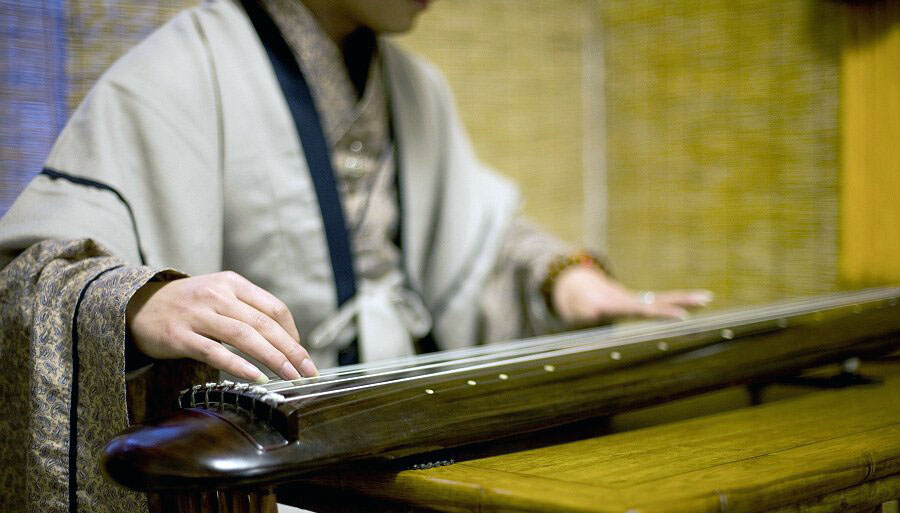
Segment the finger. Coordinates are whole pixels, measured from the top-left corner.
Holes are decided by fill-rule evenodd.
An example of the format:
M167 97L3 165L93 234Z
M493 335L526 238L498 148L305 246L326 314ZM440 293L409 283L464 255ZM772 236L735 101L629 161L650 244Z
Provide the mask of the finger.
M255 366L239 356L233 353L216 341L194 333L190 333L185 336L184 345L185 356L205 363L214 368L258 384L263 384L269 381L266 375Z
M289 309L282 301L266 290L254 284L245 278L235 273L231 273L231 277L237 298L273 319L299 344L300 338L295 322Z
M195 331L200 334L231 345L259 361L285 380L293 380L302 377L283 353L278 350L258 332L248 324L224 315L213 314L203 318L195 327Z
M694 290L692 291L668 291L657 293L656 296L657 302L691 308L706 306L712 300L714 296L712 292L705 290Z
M614 311L614 315L620 317L657 318L679 319L682 320L689 318L689 314L684 308L659 302L656 302L648 304L636 302L623 302ZM599 315L609 314L609 311L603 310Z
M615 318L629 318L662 319L685 320L690 317L689 313L682 308L674 306L652 305L643 305L638 304L627 307L617 308L614 313L606 309L599 309L576 319L576 322L583 324L595 324L606 319Z
M604 319L621 317L686 319L689 313L681 307L654 302L649 304L639 302L629 295L623 295L611 303L607 301L597 301L587 302L578 316L578 320L595 323Z
M687 310L679 306L659 302L641 306L639 314L643 317L650 318L664 318L685 320L689 318L690 316Z
M576 304L574 309L579 320L595 323L599 321L621 317L644 317L652 314L646 313L646 305L638 302L628 293L607 295L595 290L587 290L581 300Z
M252 327L289 360L292 366L304 376L310 377L316 376L318 372L307 351L290 335L284 329L280 324L264 313L249 305L240 301L235 301L217 306L217 313L238 320Z

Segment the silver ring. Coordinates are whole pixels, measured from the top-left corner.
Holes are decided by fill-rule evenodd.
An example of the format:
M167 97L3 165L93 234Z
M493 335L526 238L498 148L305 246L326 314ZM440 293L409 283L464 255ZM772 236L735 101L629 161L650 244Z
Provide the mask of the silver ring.
M637 295L637 301L645 305L649 305L654 303L656 299L654 292L650 291L640 291Z

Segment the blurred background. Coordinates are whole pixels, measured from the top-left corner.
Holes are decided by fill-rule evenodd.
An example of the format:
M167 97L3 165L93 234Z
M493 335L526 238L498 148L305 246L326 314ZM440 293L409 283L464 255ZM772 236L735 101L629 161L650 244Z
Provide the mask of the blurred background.
M900 0L857 2L808 0L441 0L432 4L413 33L399 38L402 44L434 61L450 79L462 116L482 159L522 185L528 215L567 241L607 253L619 278L635 288L705 287L718 293L717 306L740 305L853 287L900 283ZM198 2L183 0L47 0L28 2L0 0L0 215L23 186L38 171L54 139L91 84L114 59L179 10Z

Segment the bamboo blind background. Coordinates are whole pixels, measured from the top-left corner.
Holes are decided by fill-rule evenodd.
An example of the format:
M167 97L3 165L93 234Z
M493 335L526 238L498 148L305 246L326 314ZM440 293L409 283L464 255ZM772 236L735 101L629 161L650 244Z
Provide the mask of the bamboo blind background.
M434 61L447 76L457 97L462 117L480 157L491 166L515 180L524 192L526 214L569 241L579 242L583 239L584 181L583 151L586 139L583 124L583 50L587 24L586 3L580 0L442 0L432 3L414 31L401 39L405 45Z
M889 283L900 284L900 163L900 53L900 0L889 0L868 4L854 4L847 6L841 69L843 142L842 149L840 276L850 286L868 286Z
M840 4L812 0L711 0L697 3L687 0L635 0L600 2L594 14L601 19L606 68L607 184L609 192L608 248L624 279L639 287L701 285L721 293L726 303L755 303L787 296L832 290L837 284L839 129L839 84Z
M66 17L64 5L60 2L49 5L17 2L13 0L0 0L0 75L0 215L5 212L20 190L40 167L52 143L67 117L65 58Z
M442 0L432 4L414 33L399 40L434 61L446 74L456 94L463 120L482 159L522 185L528 214L568 241L609 251L619 277L637 288L704 286L719 292L719 305L766 301L780 297L831 290L838 286L841 167L841 41L845 6L820 0L709 0ZM63 121L96 77L115 57L191 0L57 0L37 4L0 0L3 32L0 114L0 214L21 186L39 167ZM884 282L877 276L866 283Z
M715 0L499 1L457 0L437 3L408 42L440 63L454 85L466 122L484 159L518 180L527 196L526 212L568 240L607 249L619 277L638 288L707 287L719 293L718 305L743 304L830 290L837 286L838 219L840 5L816 0Z

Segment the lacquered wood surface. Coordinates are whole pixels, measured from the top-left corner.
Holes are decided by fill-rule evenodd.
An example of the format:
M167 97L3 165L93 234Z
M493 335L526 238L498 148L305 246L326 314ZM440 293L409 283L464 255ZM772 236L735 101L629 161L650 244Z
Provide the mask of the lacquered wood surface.
M460 462L448 466L395 473L376 471L348 471L315 480L315 486L338 487L344 492L384 498L406 505L396 511L436 510L440 511L625 512L802 512L864 511L900 495L900 361L887 364L863 364L867 373L884 375L885 384L815 392L758 406L591 439Z
M736 384L763 382L831 361L889 351L900 343L900 289L883 289L821 298L802 302L699 317L690 321L586 332L546 341L550 346L500 346L476 350L472 359L456 353L415 358L392 367L376 363L297 383L274 383L255 392L224 385L199 386L183 399L191 408L173 418L130 429L108 443L102 463L108 475L119 483L139 491L181 491L281 483L304 474L366 460L386 460L495 439L622 412Z
M702 318L695 321L703 329L687 329L688 336L667 336L662 326L646 342L608 347L601 344L580 353L542 354L539 359L513 359L491 368L455 363L445 364L453 372L442 372L371 388L341 391L336 396L299 398L281 408L293 408L300 425L296 435L311 463L320 460L349 461L363 454L396 457L483 440L623 411L733 384L762 380L841 358L895 346L900 320L896 306L856 311L850 306L791 318L787 328L777 328L775 319L764 322L706 324ZM667 343L667 351L658 351L660 341Z

